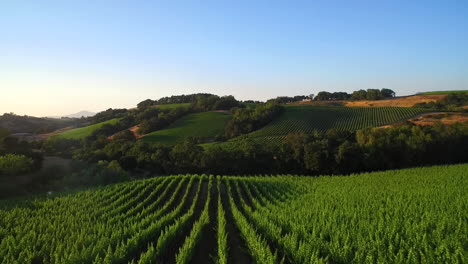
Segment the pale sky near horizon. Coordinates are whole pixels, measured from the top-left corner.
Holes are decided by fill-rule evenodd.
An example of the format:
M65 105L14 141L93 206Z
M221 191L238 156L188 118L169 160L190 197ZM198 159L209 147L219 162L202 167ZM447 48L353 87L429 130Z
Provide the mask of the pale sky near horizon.
M245 1L110 1L50 1L3 1L0 5L0 113L8 112L38 116L64 115L86 110L97 112L109 108L134 107L139 102L148 98L155 99L165 96L203 92L208 92L220 95L233 95L237 98L262 100L284 95L293 96L328 91L348 91L371 88L391 88L400 96L423 91L468 89L468 4L464 1L385 1Z

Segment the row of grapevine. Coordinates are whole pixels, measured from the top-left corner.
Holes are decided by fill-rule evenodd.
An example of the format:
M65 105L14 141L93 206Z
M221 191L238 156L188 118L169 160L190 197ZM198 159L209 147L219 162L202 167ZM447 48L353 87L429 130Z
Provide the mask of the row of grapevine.
M103 187L85 191L12 200L0 201L0 263L239 263L235 253L243 250L254 263L465 263L468 257L468 192L468 164L369 173L340 177L301 177L288 175L280 176L250 177L191 175L166 176Z
M211 199L211 195L210 195L212 187L213 182L213 176L210 176L208 186L208 190L206 202L200 217L194 224L189 235L184 242L182 246L176 256L176 263L179 264L188 263L194 253L195 248L201 238L203 228L209 223L210 219L209 212L209 208Z
M425 111L425 109L397 107L332 107L310 106L291 106L286 108L286 112L263 128L249 134L250 139L260 138L264 140L274 140L275 137L283 137L292 132L303 131L309 133L316 131L325 131L332 128L342 130L353 131L369 127L375 127L390 124L413 117L416 115Z
M218 216L217 221L217 243L218 247L217 252L217 264L227 264L228 258L228 241L226 227L226 217L221 198L221 192L220 185L221 181L218 176L217 185L218 198L217 211Z

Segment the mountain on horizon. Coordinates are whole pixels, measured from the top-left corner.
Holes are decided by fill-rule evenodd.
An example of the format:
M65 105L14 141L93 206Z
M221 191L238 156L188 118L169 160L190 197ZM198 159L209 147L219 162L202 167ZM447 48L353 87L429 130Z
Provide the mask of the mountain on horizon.
M97 113L93 112L92 112L84 110L85 111L80 111L80 112L64 116L64 117L75 118L86 117L94 116Z
M72 118L81 118L82 116L85 117L90 117L96 115L96 113L94 112L92 112L84 110L82 111L72 114L60 116L49 116L49 118L59 118L63 117Z

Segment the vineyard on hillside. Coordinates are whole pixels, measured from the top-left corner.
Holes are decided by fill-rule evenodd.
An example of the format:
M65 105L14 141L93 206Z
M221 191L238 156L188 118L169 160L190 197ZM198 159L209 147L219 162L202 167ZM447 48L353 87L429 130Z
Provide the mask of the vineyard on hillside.
M285 176L253 177L222 177L189 175L169 176L118 184L91 190L48 197L0 201L0 263L303 263L464 263L468 257L468 191L468 164L360 174L343 177L307 177Z
M144 136L141 140L145 142L167 145L175 144L183 140L188 137L195 137L207 140L213 140L216 136L224 134L224 127L231 117L231 114L223 112L204 112L200 113L196 113L187 115L177 120L167 128L150 133Z
M102 127L107 124L115 124L121 119L119 118L115 118L110 120L84 127L72 129L56 135L56 137L60 138L69 139L83 139L89 136L96 130Z
M287 106L284 113L262 129L256 131L247 135L251 138L274 137L279 137L286 136L288 133L302 131L308 133L315 131L324 131L332 129L353 131L369 127L375 127L393 123L413 117L418 114L428 111L424 109L396 107L347 107L315 106Z

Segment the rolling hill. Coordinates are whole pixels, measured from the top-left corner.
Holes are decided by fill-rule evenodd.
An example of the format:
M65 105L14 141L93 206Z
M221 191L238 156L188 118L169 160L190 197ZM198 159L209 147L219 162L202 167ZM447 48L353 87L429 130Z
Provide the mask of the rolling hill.
M464 93L468 93L468 90L450 90L446 91L437 91L425 92L419 94L421 95L440 95L453 94Z
M90 135L96 130L100 128L106 124L113 124L117 123L120 119L121 118L116 118L103 122L84 127L72 129L56 135L54 136L57 137L67 139L82 139Z
M291 132L298 132L302 131L308 133L315 131L325 131L331 129L355 131L356 130L368 127L375 127L389 124L412 117L428 110L413 108L389 107L359 107L305 106L287 106L283 114L264 127L247 135L250 138L280 138L285 136Z
M36 134L43 133L48 133L53 131L59 129L75 125L78 123L76 120L68 119L42 118L35 117L29 116L22 116L11 114L5 114L0 116L0 128L6 129L12 133L32 133Z
M213 140L218 135L222 135L224 132L224 127L227 121L231 118L230 114L223 112L203 112L201 113L190 114L179 119L167 128L150 133L141 138L142 141L150 143L156 143L166 145L172 145L188 137L195 137L207 140Z

